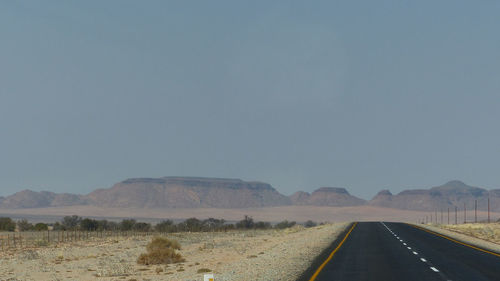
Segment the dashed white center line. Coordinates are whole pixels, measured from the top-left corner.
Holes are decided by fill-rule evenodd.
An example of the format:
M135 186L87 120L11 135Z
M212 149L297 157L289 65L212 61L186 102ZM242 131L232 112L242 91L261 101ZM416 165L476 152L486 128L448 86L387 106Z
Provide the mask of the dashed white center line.
M403 242L403 239L400 239L400 237L396 235L393 231L382 222L382 223L387 230L396 237L396 239L400 241L405 247L406 245L408 250L411 250L414 255L418 255L419 254L415 251L413 251L411 247L407 246L407 244L408 243ZM442 274L438 269L432 266L430 266L430 269L435 272L438 272L441 276ZM421 261L425 263L428 263L428 265L433 265L424 258L420 258ZM452 281L448 279L447 279L447 281ZM444 275L441 277L445 278Z

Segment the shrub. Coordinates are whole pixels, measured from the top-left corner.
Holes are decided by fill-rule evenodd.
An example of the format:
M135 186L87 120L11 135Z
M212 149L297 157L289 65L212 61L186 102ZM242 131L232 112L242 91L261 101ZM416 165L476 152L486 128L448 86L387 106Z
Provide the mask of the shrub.
M138 222L134 224L133 229L134 230L136 231L147 232L151 231L151 224L142 222Z
M285 221L283 221L275 225L275 228L278 229L282 229L289 228L295 225L297 223L293 221L292 222L288 222L286 219Z
M81 219L79 216L75 215L71 216L65 216L61 222L62 230L76 230L81 221Z
M304 223L304 227L309 228L309 227L313 227L317 226L317 223L311 220L309 220Z
M207 268L201 268L197 270L197 273L207 273L213 271Z
M38 223L34 226L34 230L39 231L44 231L48 230L48 225L44 223Z
M176 230L176 226L172 220L166 220L159 223L155 226L155 230L159 232L175 232Z
M99 225L98 221L93 219L85 218L80 223L80 229L84 231L94 231L98 229Z
M256 223L255 222L254 228L259 229L268 229L272 228L271 224L268 222L264 222L260 221Z
M155 237L146 247L147 251L150 252L167 248L171 248L175 250L179 250L182 248L181 247L178 241L174 240L170 240L166 238L159 237Z
M122 231L128 231L132 230L135 224L137 223L136 220L132 219L125 219L121 221L119 225L119 229Z
M30 223L25 219L23 219L17 222L18 230L21 231L28 231L33 230L34 227L32 223Z
M178 227L180 229L184 231L195 232L200 232L202 229L202 222L199 220L195 218L190 218L179 224Z
M255 223L254 222L252 217L245 215L244 219L236 223L236 228L241 229L249 229L254 228Z
M185 260L176 250L180 250L180 245L177 241L159 237L155 237L146 247L148 253L141 254L137 261L138 264L149 265L167 264L184 262Z
M202 221L202 225L203 231L213 231L220 230L224 228L225 221L224 219L220 219L210 218Z
M10 218L6 217L0 217L0 231L14 231L16 227L16 223Z

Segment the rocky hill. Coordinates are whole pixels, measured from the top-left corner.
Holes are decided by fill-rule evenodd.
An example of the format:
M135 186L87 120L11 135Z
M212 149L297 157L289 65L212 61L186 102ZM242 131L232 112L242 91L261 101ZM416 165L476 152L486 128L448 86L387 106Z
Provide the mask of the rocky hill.
M350 194L345 188L331 187L322 187L311 193L300 191L288 197L281 194L269 184L260 182L250 182L233 179L186 177L165 177L161 178L141 178L129 179L116 184L110 188L96 190L86 195L78 195L65 193L61 194L45 191L39 192L24 190L6 197L0 197L0 209L37 208L82 205L89 205L102 207L139 208L246 208L280 206L287 205L348 206L369 205L410 210L432 211L452 209L456 206L462 209L464 202L469 210L474 207L474 201L478 200L478 210L486 210L488 197L490 201L491 211L500 211L500 189L492 190L471 186L459 181L451 181L443 185L425 189L409 189L394 195L388 190L382 190L373 199L366 201Z
M97 190L91 193L87 196L91 204L99 206L116 207L161 208L187 208L208 207L231 208L242 208L286 205L290 205L290 199L279 193L269 184L258 182L247 182L237 179L196 178L174 177L166 177L162 178L148 178L130 179L119 183L108 189Z
M373 199L368 202L370 205L401 209L429 211L452 209L456 206L462 209L465 203L468 209L474 208L474 203L477 199L479 210L486 210L488 197L490 197L490 206L491 210L500 211L500 190L493 190L489 191L485 189L471 186L459 181L451 181L439 186L433 187L429 189L416 189L406 190L394 195L387 190L380 191Z
M51 207L79 205L90 205L103 207L142 208L198 208L202 207L235 208L266 207L271 206L290 205L292 200L278 192L269 184L258 182L247 182L237 179L200 178L188 177L165 177L163 178L143 178L129 179L116 184L112 188L96 190L87 195L61 194L45 191L37 192L29 190L24 190L9 196L0 198L0 208L6 209Z
M0 202L0 208L29 208L52 207L62 206L81 205L86 203L86 199L82 196L71 194L65 194L67 193L59 194L45 191L39 192L28 190L24 190L11 195L1 199Z
M327 206L349 206L364 205L366 201L351 195L348 192L345 188L331 187L323 187L316 190L310 194L306 192L301 191L297 192L290 196L291 201L295 205L304 205Z

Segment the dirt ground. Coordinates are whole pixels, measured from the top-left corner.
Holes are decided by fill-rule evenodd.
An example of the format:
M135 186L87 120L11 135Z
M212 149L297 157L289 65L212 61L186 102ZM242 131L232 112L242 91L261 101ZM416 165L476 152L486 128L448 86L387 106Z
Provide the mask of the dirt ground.
M52 222L59 221L64 216L75 214L84 217L102 218L119 220L125 218L134 218L140 221L157 222L165 219L182 220L193 217L200 219L214 218L223 219L227 221L239 221L246 215L251 216L256 221L278 222L284 220L303 222L310 220L321 222L368 221L401 221L414 223L426 216L429 212L396 209L372 206L356 206L342 207L320 206L289 206L237 209L203 208L148 209L120 208L103 208L91 206L71 206L67 207L57 207L33 209L0 209L0 215L15 218L26 218L31 222ZM487 217L487 212L478 212L478 218L483 219ZM492 218L500 218L500 213L491 213Z
M448 224L440 224L418 225L458 240L485 249L500 253L500 223L469 223L465 224L460 224L456 225Z
M215 280L294 280L308 267L312 260L342 232L348 224L339 223L307 228L299 226L283 230L235 231L224 233L187 233L171 234L166 237L179 241L182 246L180 252L187 261L177 264L154 266L143 266L136 263L138 256L145 251L145 247L152 237L109 238L101 240L89 241L1 253L0 258L0 280L125 280L129 281L166 280L203 280L204 271L211 271L215 276Z

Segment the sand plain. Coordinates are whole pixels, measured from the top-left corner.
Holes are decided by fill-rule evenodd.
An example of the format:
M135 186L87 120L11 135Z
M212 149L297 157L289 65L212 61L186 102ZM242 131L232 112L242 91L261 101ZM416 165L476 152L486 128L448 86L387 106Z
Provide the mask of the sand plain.
M93 241L82 241L37 248L0 252L0 280L18 281L53 280L120 280L135 281L172 280L203 280L203 273L197 271L210 270L218 280L294 280L309 266L313 259L337 237L349 223L339 223L307 228L300 226L282 230L256 230L215 233L180 233L166 235L170 239L174 239L180 242L182 246L180 253L187 261L178 264L145 266L136 264L138 256L145 251L145 247L152 237L136 237L97 239Z

